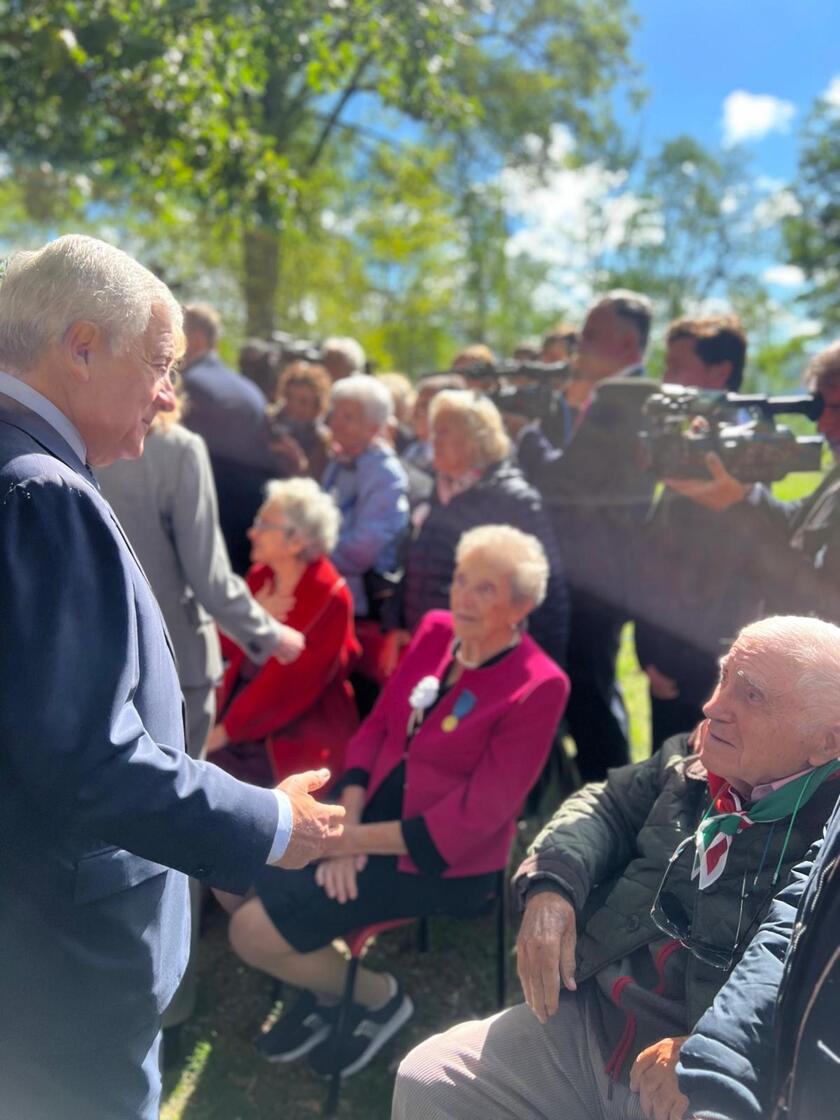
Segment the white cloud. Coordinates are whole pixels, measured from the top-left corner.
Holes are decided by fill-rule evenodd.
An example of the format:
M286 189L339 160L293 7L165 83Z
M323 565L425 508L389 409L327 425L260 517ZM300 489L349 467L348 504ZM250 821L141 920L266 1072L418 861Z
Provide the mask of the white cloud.
M584 307L592 296L593 262L603 253L609 253L621 244L630 221L639 215L641 203L636 195L625 190L627 175L624 171L610 171L598 162L579 167L566 166L573 145L566 128L555 126L546 154L547 168L539 178L526 169L511 167L504 169L495 181L501 192L504 207L514 222L514 230L505 247L508 257L525 255L549 265L549 281L534 294L534 302L544 309L573 305ZM633 231L636 241L646 240L650 244L660 244L664 235L657 215L651 215L644 229Z
M828 103L833 109L840 110L840 74L837 74L831 81L826 89L821 95L822 99Z
M769 284L785 288L795 288L800 286L804 283L805 277L803 272L798 266L780 264L767 267L762 274L762 279Z
M785 217L796 217L802 213L802 206L792 191L785 188L760 200L756 205L753 212L754 220L759 229L767 229L779 224Z
M787 131L796 112L794 103L769 95L756 95L743 90L735 90L726 97L723 104L723 123L724 143L728 146L751 140L758 140L775 131Z

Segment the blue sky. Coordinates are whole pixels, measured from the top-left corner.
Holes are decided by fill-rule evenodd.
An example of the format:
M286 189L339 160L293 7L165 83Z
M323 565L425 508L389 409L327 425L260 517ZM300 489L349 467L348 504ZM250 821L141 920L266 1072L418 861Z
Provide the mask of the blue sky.
M634 39L633 53L641 68L650 97L641 112L641 138L645 151L657 147L662 140L686 131L711 148L721 145L723 101L735 91L771 96L792 104L795 111L787 132L772 130L763 139L748 141L757 173L789 180L796 174L796 130L813 102L840 73L840 0L635 0L634 7L641 21Z

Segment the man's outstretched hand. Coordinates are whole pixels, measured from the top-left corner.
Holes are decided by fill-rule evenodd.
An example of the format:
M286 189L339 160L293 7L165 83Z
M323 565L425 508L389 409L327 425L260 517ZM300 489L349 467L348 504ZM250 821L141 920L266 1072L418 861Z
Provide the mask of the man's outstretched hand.
M340 836L343 830L344 807L318 802L311 796L312 792L324 786L330 778L330 771L322 769L291 776L280 783L279 787L290 799L292 810L292 833L286 850L275 866L287 869L298 869L323 856L328 839Z

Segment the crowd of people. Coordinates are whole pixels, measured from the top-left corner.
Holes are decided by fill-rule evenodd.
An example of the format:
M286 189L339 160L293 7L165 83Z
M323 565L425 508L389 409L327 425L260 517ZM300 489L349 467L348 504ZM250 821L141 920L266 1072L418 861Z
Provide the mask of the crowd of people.
M0 821L1 1075L15 1120L157 1115L160 1020L173 1033L195 1009L197 916L205 886L229 913L232 951L298 993L257 1045L263 1057L348 1076L363 1068L412 1015L412 1000L394 975L358 968L347 1029L334 1031L348 963L332 942L363 925L441 913L467 917L485 910L509 861L518 818L543 772L573 744L578 784L538 835L512 881L521 916L516 955L525 1003L430 1038L404 1058L395 1082L394 1118L615 1118L619 1120L823 1120L840 1085L840 1040L831 1011L838 981L840 702L840 467L833 467L809 497L785 503L710 452L694 477L657 479L639 453L652 308L645 295L620 289L595 299L579 329L561 324L502 363L483 342L466 346L445 370L417 378L372 372L356 339L332 337L316 349L248 339L236 371L219 357L220 317L206 304L179 306L163 284L123 253L87 237L68 237L12 259L0 287L0 461L4 815ZM733 314L681 319L665 329L665 382L707 392L739 391L747 375L747 337ZM650 759L633 764L616 665L621 631L630 620L651 700ZM817 429L840 457L840 342L810 360L805 385L822 399Z

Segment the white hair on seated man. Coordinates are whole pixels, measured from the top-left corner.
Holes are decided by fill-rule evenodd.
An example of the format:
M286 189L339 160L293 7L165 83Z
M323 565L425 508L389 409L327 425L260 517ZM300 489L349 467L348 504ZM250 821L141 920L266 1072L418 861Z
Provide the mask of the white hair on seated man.
M332 552L337 542L341 518L340 513L333 500L312 478L294 478L286 480L272 480L267 483L265 489L265 506L275 505L283 512L284 530L288 536L305 544L300 558L308 563Z
M121 353L147 330L155 304L165 307L177 336L181 334L183 311L165 284L127 254L103 241L83 235L65 235L36 251L21 251L13 254L2 282L3 297L0 301L0 366L11 373L26 374L45 347L60 340L74 322L89 321L101 329L115 353Z
M325 356L333 353L340 354L344 358L351 373L364 373L366 364L366 357L365 350L357 340L351 337L341 337L337 336L328 338L322 343L322 350Z
M361 404L367 420L378 428L383 428L393 414L393 398L388 388L379 380L363 374L355 374L334 383L329 400L331 405L341 400L351 400Z
M455 555L456 565L473 552L481 552L495 559L507 572L510 581L511 597L514 602L530 601L536 609L545 599L550 571L548 561L542 545L536 537L507 524L486 524L467 531L459 539Z
M739 631L732 648L771 656L775 651L792 670L787 688L770 693L771 701L795 704L799 711L800 722L805 734L835 733L840 737L840 627L817 618L792 616L773 616L748 625ZM761 676L759 668L754 671Z

